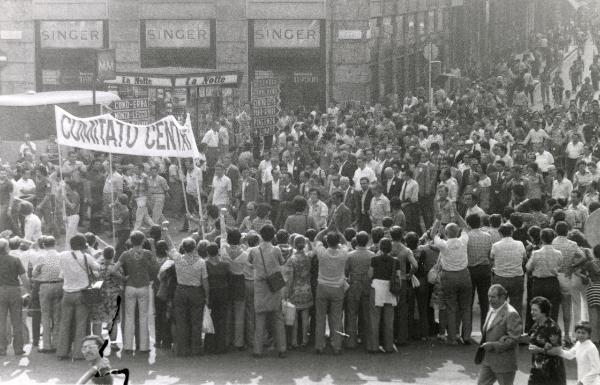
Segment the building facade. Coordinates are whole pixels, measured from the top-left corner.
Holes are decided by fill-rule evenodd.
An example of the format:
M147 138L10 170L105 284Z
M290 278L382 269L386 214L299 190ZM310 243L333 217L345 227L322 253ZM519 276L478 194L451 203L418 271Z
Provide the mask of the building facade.
M145 99L149 112L136 113L139 120L152 119L166 113L191 112L196 126L219 115L230 115L252 100L252 83L265 78L277 78L281 109L322 109L331 101L344 102L354 100L377 102L391 95L403 95L427 84L428 74L424 50L430 42L438 47L434 71L445 72L452 68L466 68L471 60L480 60L497 45L509 43L501 37L507 27L494 20L508 1L516 7L533 7L534 0L130 0L3 0L0 4L0 48L7 56L7 65L0 71L0 93L6 94L30 91L90 89L94 77L95 51L99 49L115 49L118 75L116 81L99 85L99 89L116 91L124 99ZM516 27L512 41L527 34L516 15L524 15L516 9L502 18ZM267 97L256 103L269 103Z

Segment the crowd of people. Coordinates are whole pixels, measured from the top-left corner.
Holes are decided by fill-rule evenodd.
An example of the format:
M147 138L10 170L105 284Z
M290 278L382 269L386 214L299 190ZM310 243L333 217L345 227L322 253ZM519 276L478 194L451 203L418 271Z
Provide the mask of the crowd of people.
M303 110L282 112L276 134L234 147L230 138L235 121L219 120L199 138L200 159L190 160L114 156L72 149L60 165L54 142L42 151L26 137L17 163L0 168L0 355L5 355L11 342L15 354L23 354L28 337L39 352L56 354L57 359L84 359L86 345L100 345L87 334L110 330L111 350L122 350L122 357L145 356L154 347L182 356L224 353L232 349L249 349L259 358L271 347L283 359L289 350L303 350L309 345L319 354L360 347L370 353L392 353L411 343L433 339L452 345L478 345L481 384L512 383L516 369L516 346L529 338L532 361L530 384L566 384L563 359L584 356L589 367L580 383L598 384L600 361L595 345L600 344L600 245L591 245L585 223L599 207L600 146L597 57L590 64L593 86L573 84L573 93L552 87L554 98L542 93L544 108L532 110L531 64L526 57L509 62L505 76L474 82L466 90L436 90L430 104L419 91L395 104L332 104L325 112ZM102 280L103 302L90 306L83 292L96 280ZM24 341L22 310L24 301L30 308L32 327ZM473 315L477 313L483 339L479 344L472 337ZM209 312L215 330L204 329L205 312ZM116 344L118 319L122 327L123 345ZM252 113L248 105L236 120L245 120ZM150 337L149 323L153 316L155 335ZM185 236L175 243L177 229ZM582 380L590 372L595 382ZM114 245L105 243L112 233Z

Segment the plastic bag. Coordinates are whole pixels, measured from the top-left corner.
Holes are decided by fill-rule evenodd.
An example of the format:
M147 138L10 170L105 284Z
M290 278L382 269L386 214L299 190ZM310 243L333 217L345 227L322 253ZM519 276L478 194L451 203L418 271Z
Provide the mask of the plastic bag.
M284 318L284 322L286 326L293 326L295 322L296 316L296 308L294 304L288 301L283 300L282 307Z
M416 288L420 287L420 283L419 279L416 276L412 275L411 278L412 287L415 288Z
M205 305L204 309L203 320L202 328L202 332L206 334L213 334L215 333L213 321L211 315L211 310Z

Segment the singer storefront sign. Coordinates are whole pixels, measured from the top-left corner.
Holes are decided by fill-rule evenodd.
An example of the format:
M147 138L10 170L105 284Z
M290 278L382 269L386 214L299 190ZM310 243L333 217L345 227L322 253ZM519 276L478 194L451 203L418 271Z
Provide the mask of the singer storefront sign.
M320 33L321 26L319 20L254 20L254 48L318 48L320 45Z

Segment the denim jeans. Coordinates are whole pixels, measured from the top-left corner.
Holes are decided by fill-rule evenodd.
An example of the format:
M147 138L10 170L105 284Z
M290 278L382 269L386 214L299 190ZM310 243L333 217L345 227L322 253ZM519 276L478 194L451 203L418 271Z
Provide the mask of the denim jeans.
M149 330L148 325L149 303L149 286L138 287L126 286L124 294L126 314L125 323L124 348L126 350L134 350L133 345L135 330L135 306L137 302L139 313L139 337L140 335L139 347L140 351L149 351Z
M43 328L43 349L55 349L59 338L59 330L61 311L61 302L63 294L61 281L56 283L42 283L40 286L40 294L41 316Z
M88 320L89 312L88 308L83 301L83 295L81 291L75 292L63 292L63 296L61 304L60 329L57 347L57 357L68 357L71 352L74 359L82 359L83 357L81 350L82 339L86 336L88 328Z
M344 290L342 286L338 287L334 287L318 284L317 288L316 303L315 307L316 313L316 325L315 348L323 350L326 344L325 337L325 323L327 318L329 324L331 343L334 350L340 350L342 346L342 337L338 332L343 332L342 316L344 297Z
M459 271L442 271L441 278L441 285L444 298L446 303L448 322L448 340L452 342L457 340L458 333L458 328L462 323L462 331L461 335L463 339L470 339L472 328L472 320L471 297L472 286L469 272L466 268Z
M346 312L345 316L346 332L349 336L347 343L347 348L352 348L356 347L358 335L361 334L365 336L369 334L369 327L370 319L369 315L370 285L368 281L363 282L355 282L351 283L346 296ZM359 330L359 325L364 327L368 330ZM362 322L359 322L359 317L362 317Z
M22 327L22 301L20 287L18 286L0 286L0 353L6 353L7 345L9 341L7 341L7 316L10 315L10 319L13 329L13 350L18 353L23 351L23 343L24 345Z

